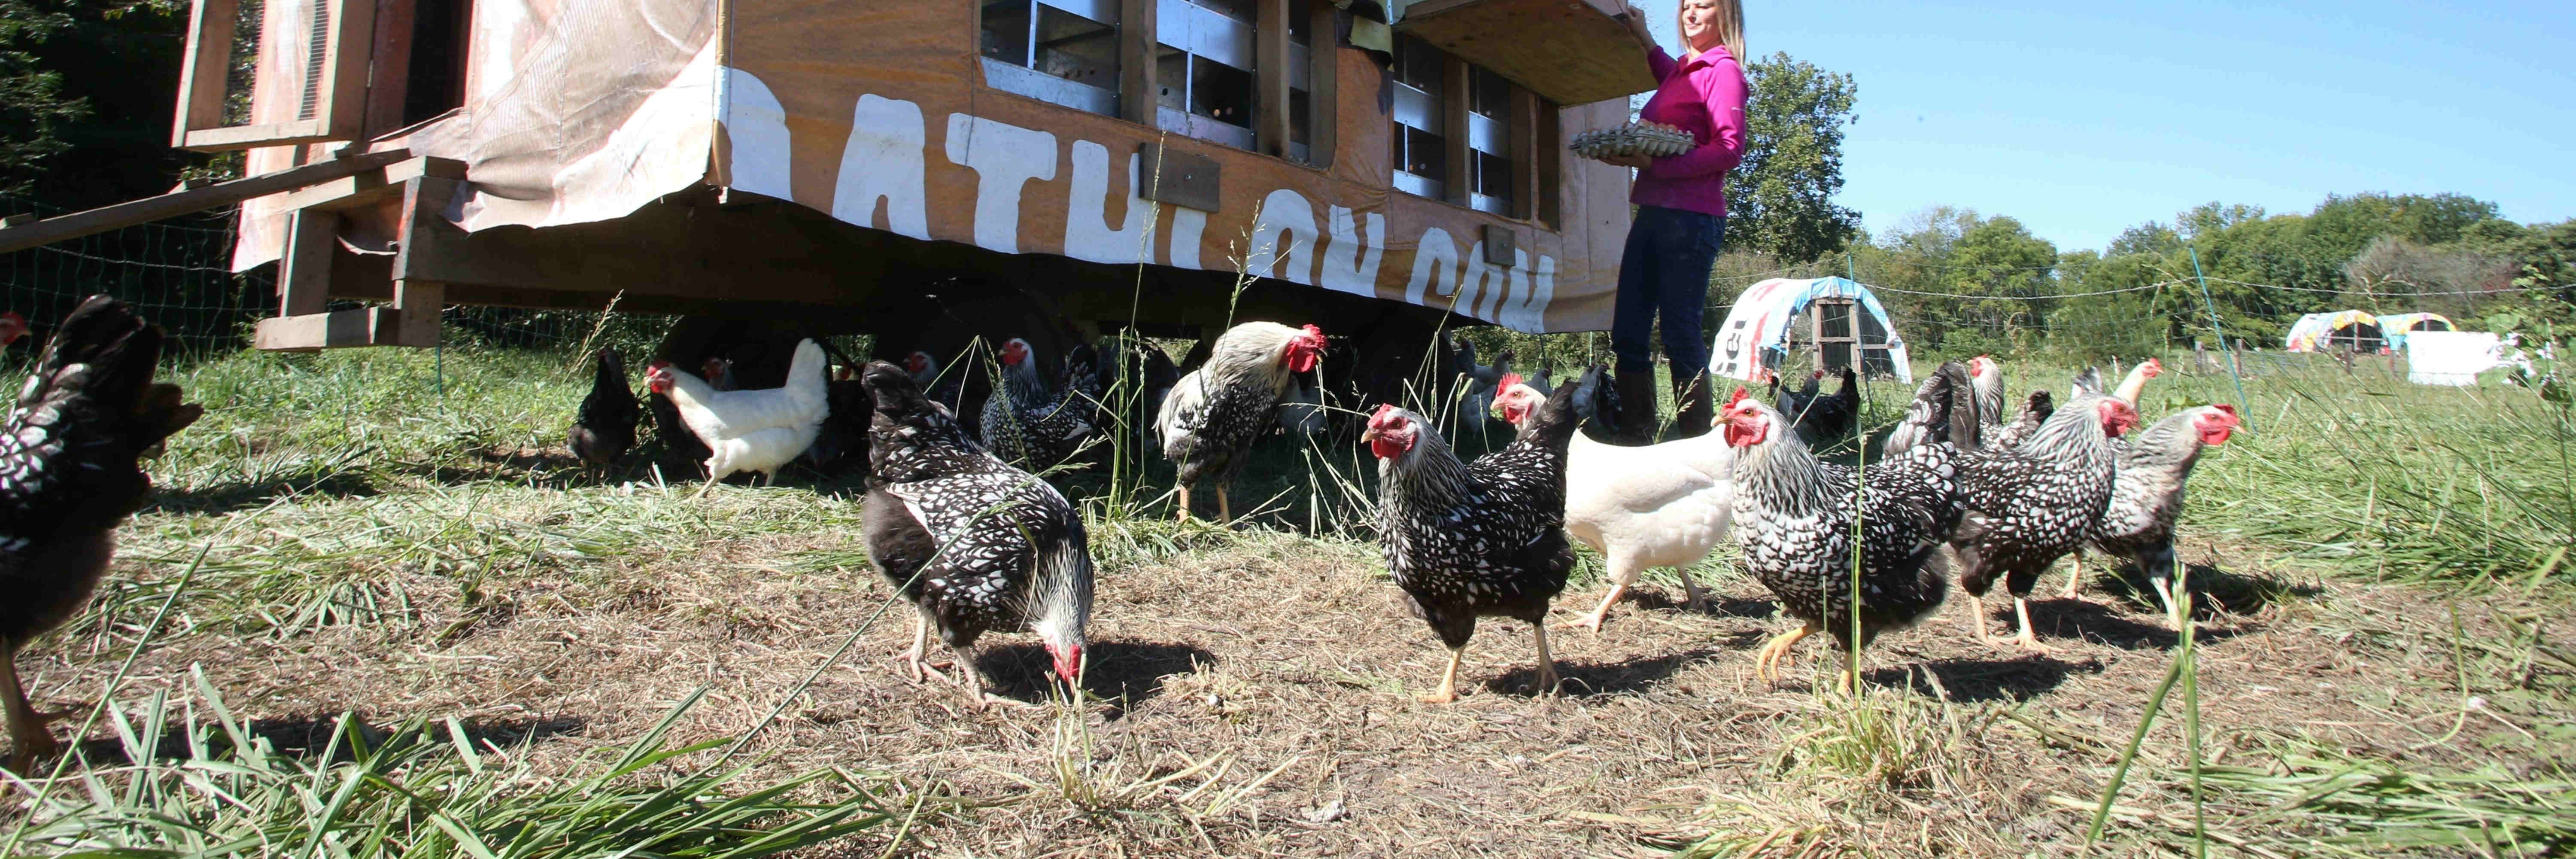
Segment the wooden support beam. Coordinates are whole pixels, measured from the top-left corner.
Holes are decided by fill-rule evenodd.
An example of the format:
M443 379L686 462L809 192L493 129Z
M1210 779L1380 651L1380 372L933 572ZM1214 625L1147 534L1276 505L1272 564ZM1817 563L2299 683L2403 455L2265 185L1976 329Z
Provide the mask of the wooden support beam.
M277 284L280 297L280 316L291 317L321 313L327 308L331 275L331 260L338 242L337 234L341 216L321 210L300 210L291 213Z
M409 158L408 150L393 150L384 152L361 153L275 172L128 202L0 229L0 254L212 208L344 177Z
M400 312L389 308L375 307L259 320L254 335L254 347L264 351L317 351L328 348L429 344L405 344L400 342Z
M222 124L231 52L238 11L238 0L198 0L192 5L172 133L171 147L184 148L191 128L212 128Z
M1150 126L1158 126L1159 84L1157 71L1159 52L1158 30L1159 0L1120 0L1120 69L1119 114L1122 119Z
M394 284L392 307L398 314L396 345L423 347L437 346L440 338L441 317L445 301L446 285L442 282L419 280L396 280Z
M1471 205L1473 151L1470 147L1470 68L1464 60L1444 53L1442 57L1442 100L1437 109L1441 112L1446 168L1443 178L1448 202L1461 206Z
M1322 167L1332 165L1336 147L1338 122L1337 75L1340 55L1339 41L1336 35L1338 9L1331 3L1314 2L1309 4L1310 10L1307 30L1309 38L1308 111L1308 163Z
M1509 190L1512 199L1508 210L1511 217L1526 219L1534 218L1539 194L1536 146L1539 102L1532 91L1517 85L1511 85L1509 101L1507 157L1511 160Z
M455 159L423 157L411 159L311 186L288 195L283 203L285 208L298 210L314 208L337 210L358 208L401 197L404 185L411 179L421 177L460 180L465 178L466 163Z
M1548 229L1555 230L1563 223L1562 209L1564 158L1563 108L1539 98L1534 131L1534 166L1536 194L1533 217Z
M1287 157L1291 140L1289 56L1289 0L1258 0L1254 30L1255 52L1255 129L1259 151L1275 157Z

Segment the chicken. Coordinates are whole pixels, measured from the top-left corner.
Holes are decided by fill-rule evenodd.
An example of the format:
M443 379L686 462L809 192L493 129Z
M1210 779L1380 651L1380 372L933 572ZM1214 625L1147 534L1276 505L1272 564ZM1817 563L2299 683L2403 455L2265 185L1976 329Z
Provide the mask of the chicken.
M1782 390L1778 374L1768 370L1763 371L1770 384L1770 395L1779 412L1795 420L1806 413L1810 405L1819 395L1819 389L1824 372L1820 369L1814 371L1799 390L1792 392Z
M1217 338L1204 365L1179 378L1160 405L1155 426L1164 456L1178 468L1178 516L1186 520L1190 514L1190 487L1204 478L1215 482L1222 520L1231 520L1227 487L1246 460L1252 446L1275 425L1278 402L1296 376L1314 370L1327 344L1321 329L1311 324L1298 329L1267 322L1252 322L1235 326Z
M1707 433L1645 447L1605 445L1579 433L1568 444L1564 518L1566 532L1604 557L1611 586L1594 612L1571 625L1598 631L1608 612L1645 568L1670 567L1680 576L1687 594L1686 607L1695 611L1704 605L1706 596L1688 572L1726 538L1732 517L1732 467L1735 451L1719 435ZM1523 430L1549 397L1514 376L1505 376L1496 406L1506 421ZM1598 366L1568 387L1606 390Z
M28 331L28 324L26 318L14 311L0 311L0 349L4 349L26 335Z
M836 369L826 388L827 413L819 431L800 459L818 471L827 474L836 474L854 466L864 471L867 466L868 416L872 410L864 385L858 380L856 366L845 365Z
M2132 558L2147 575L2173 629L2181 627L2170 587L2174 563L2173 533L2184 504L2185 486L2205 446L2223 444L2241 423L2233 405L2219 404L2188 409L2165 417L2117 447L2122 449L2112 497L2086 544L2108 556ZM2082 574L2079 565L2069 581L2068 595L2072 597Z
M1385 404L1370 419L1362 440L1379 459L1379 537L1390 571L1414 612L1426 621L1451 653L1437 691L1419 698L1427 704L1455 701L1456 681L1464 650L1480 616L1509 616L1531 624L1538 657L1537 693L1553 692L1558 680L1547 647L1544 620L1551 600L1561 592L1575 561L1564 531L1568 444L1577 427L1571 406L1574 392L1570 387L1549 398L1524 423L1524 430L1513 443L1470 464L1461 463L1432 425L1417 413Z
M1083 521L1063 495L1047 483L1004 463L969 440L949 411L929 401L901 368L875 361L863 370L861 380L873 402L870 451L873 479L862 506L862 530L867 553L890 585L916 607L915 640L905 658L916 680L931 673L922 663L932 628L956 655L961 683L980 704L1003 700L989 693L974 660L976 644L986 632L1028 630L1038 635L1058 676L1078 698L1093 594L1093 567Z
M798 342L784 386L772 389L716 391L704 380L658 360L647 369L648 388L669 398L683 425L711 450L706 460L708 479L697 495L702 496L725 477L738 472L758 472L774 482L775 470L798 457L815 439L828 413L827 360L821 347L809 339Z
M1811 445L1824 445L1837 440L1852 432L1860 407L1857 374L1847 366L1841 373L1840 389L1832 396L1816 396L1814 392L1825 371L1817 370L1807 385L1803 410L1796 412L1784 412L1793 416L1796 426Z
M1990 356L1981 354L1970 360L1969 365L1979 419L1988 430L1988 434L2002 425L2006 398L2005 386L2000 363Z
M700 375L714 391L731 391L739 389L733 372L734 362L730 359L719 357L709 357L702 362Z
M1927 444L1946 443L1963 450L1977 448L1983 441L1985 420L1978 410L1972 372L1967 365L1958 365L1959 373L1936 372L1925 379L1908 405L1906 415L1882 442L1882 458L1892 459L1909 450ZM1947 362L1942 368L1952 367L1958 362Z
M152 483L137 463L138 456L199 419L204 408L183 402L179 386L153 381L164 332L136 317L125 303L103 295L88 298L61 323L40 355L24 392L0 429L0 697L11 742L10 768L21 773L58 748L45 724L61 715L35 712L14 670L14 654L32 639L70 619L83 606L106 571L114 549L114 529L145 501Z
M592 389L580 403L568 435L568 447L577 458L589 466L612 467L636 441L636 432L642 411L629 384L620 355L612 348L603 347L595 352L596 365Z
M1012 339L1002 349L1005 385L988 398L982 411L981 432L984 446L1009 465L1044 472L1070 459L1095 436L1103 397L1096 354L1089 345L1077 345L1067 357L1064 376L1051 395L1037 381L1036 358L1025 340Z
M928 398L945 406L954 414L959 405L962 389L962 372L950 372L943 375L941 363L926 352L914 351L906 357L904 368L919 390L923 391Z
M1554 394L1556 386L1554 379L1554 358L1542 358L1535 373L1524 380L1524 384L1528 385L1543 397Z
M1324 431L1325 419L1320 388L1300 382L1292 386L1283 397L1279 413L1279 431L1301 439L1312 437Z
M2061 557L2077 548L2100 518L2112 494L2118 456L2109 442L2136 424L2136 409L2117 399L2088 393L2056 411L2016 447L1988 447L1960 458L1960 502L1965 512L1950 544L1958 556L1962 588L1971 596L1972 628L1979 639L1990 644L1982 598L1999 577L2014 595L2019 631L2013 642L2027 649L2046 650L2037 642L2027 614L2027 597L2039 574Z
M1778 597L1783 610L1803 625L1768 641L1757 657L1756 675L1768 682L1796 642L1819 631L1831 632L1847 659L1855 658L1855 614L1862 648L1886 631L1911 625L1940 607L1947 589L1946 563L1939 549L1959 524L1957 469L1961 451L1946 440L1928 440L1858 469L1819 461L1798 438L1787 418L1738 389L1719 415L1726 443L1737 450L1733 466L1733 526L1748 570ZM1909 421L1941 419L1952 423L1943 434L1972 442L1977 435L1967 367L1949 361L1918 389L1917 400L1942 400L1943 404L1909 409ZM1860 560L1856 575L1852 558L1857 514Z
M2147 380L2160 376L2162 372L2160 360L2153 358L2148 358L2132 368L2112 395L2135 406Z
M2022 410L2012 423L1999 426L1988 440L1988 444L2001 448L2017 447L2042 425L2053 413L2055 408L2053 396L2045 389L2035 389L2027 396Z

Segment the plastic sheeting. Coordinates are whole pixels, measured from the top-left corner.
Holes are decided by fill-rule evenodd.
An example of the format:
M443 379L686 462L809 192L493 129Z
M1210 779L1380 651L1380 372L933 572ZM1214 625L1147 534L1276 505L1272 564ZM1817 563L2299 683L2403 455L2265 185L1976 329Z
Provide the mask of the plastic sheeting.
M2377 316L2377 322L2391 349L2403 351L2409 333L2418 329L2426 331L2444 331L2453 330L2457 327L2449 318L2437 313L2418 312Z
M2490 332L2418 331L2406 338L2410 381L2421 384L2472 386L2477 384L2477 375L2502 363L2502 346L2496 334Z
M1866 285L1839 276L1806 280L1772 278L1754 284L1738 296L1712 344L1710 371L1722 376L1749 381L1776 354L1784 350L1790 324L1818 298L1849 298L1886 332L1886 351L1898 380L1912 382L1908 347L1895 330L1883 305Z
M2378 327L2378 317L2359 309L2343 311L2305 314L2295 321L2285 337L2285 348L2292 352L2319 352L2319 344L2334 332L2355 325L2367 325Z

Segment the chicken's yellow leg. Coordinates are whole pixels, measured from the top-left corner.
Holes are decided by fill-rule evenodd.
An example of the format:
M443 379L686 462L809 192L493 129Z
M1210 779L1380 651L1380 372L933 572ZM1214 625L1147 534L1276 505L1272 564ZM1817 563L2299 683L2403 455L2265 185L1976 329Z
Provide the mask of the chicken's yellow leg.
M1454 702L1457 697L1455 687L1456 678L1463 655L1463 646L1452 649L1438 689L1433 693L1416 697L1422 703L1435 704L1444 704Z
M11 744L9 769L22 775L28 774L35 761L55 755L59 747L45 726L50 718L36 712L30 704L15 672L14 653L15 643L0 638L0 707L5 707L6 725Z
M1218 520L1220 524L1231 524L1230 504L1227 487L1222 484L1215 488L1219 499L1220 515Z
M1176 486L1177 496L1177 520L1182 521L1191 520L1190 488L1186 483Z
M2079 591L2083 576L2082 567L2083 552L2079 549L2069 555L2071 570L2069 578L2062 596L2066 598L2080 598Z
M1979 642L1993 647L1998 643L1990 634L1986 624L1987 615L1981 597L1974 594L1969 594L1971 631Z
M1559 677L1554 668L1552 657L1548 647L1544 621L1532 624L1538 663L1537 686L1533 694L1542 695L1553 695L1559 686Z
M2012 642L2026 650L2045 653L2052 649L2037 641L2034 629L2027 612L2027 599L2015 596L2015 610L2020 630Z
M1789 649L1800 640L1818 631L1819 627L1811 622L1796 629L1772 638L1758 653L1755 669L1757 678L1766 683L1776 682L1777 677L1777 666L1784 660Z

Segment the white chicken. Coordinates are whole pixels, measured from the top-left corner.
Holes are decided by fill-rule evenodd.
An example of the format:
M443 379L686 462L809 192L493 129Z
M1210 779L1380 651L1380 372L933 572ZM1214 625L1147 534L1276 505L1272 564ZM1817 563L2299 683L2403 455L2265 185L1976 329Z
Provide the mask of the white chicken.
M1736 452L1719 433L1708 433L1645 447L1607 445L1577 432L1569 444L1564 524L1569 534L1605 557L1612 586L1593 613L1572 625L1598 631L1611 608L1645 568L1670 567L1680 576L1687 593L1687 607L1696 610L1705 604L1705 595L1688 571L1727 537L1732 517L1732 469ZM1503 377L1496 405L1505 421L1519 427L1548 396L1515 375ZM1598 388L1606 383L1597 368L1567 383ZM1578 387L1577 402L1596 394Z
M717 391L705 380L658 360L647 369L648 388L669 398L680 414L682 423L712 451L706 462L709 478L697 495L702 496L723 478L737 472L756 472L773 481L777 469L805 451L813 443L828 413L825 352L811 339L799 341L783 388Z

